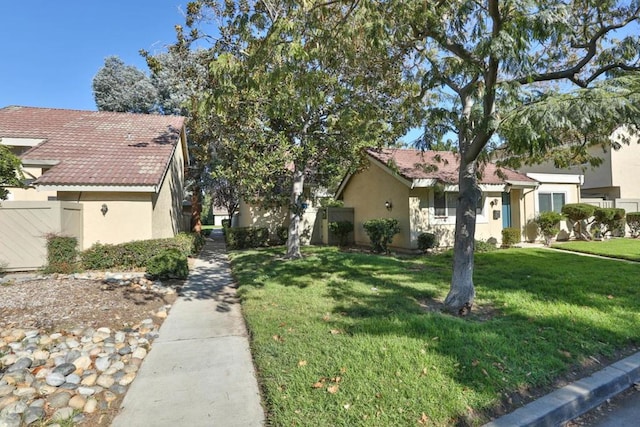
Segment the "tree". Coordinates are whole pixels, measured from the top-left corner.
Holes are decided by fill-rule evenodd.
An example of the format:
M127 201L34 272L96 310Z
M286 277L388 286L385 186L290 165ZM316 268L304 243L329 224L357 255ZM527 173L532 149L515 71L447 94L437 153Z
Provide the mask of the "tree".
M476 208L480 195L477 175L485 150L496 137L505 115L526 104L531 104L568 86L590 88L600 80L617 71L637 71L639 46L637 28L621 34L620 30L632 27L639 17L638 2L605 0L599 2L563 1L535 1L464 0L453 2L396 1L369 8L377 17L384 16L387 27L387 36L412 49L407 57L415 76L421 80L422 95L437 100L438 107L430 109L424 125L434 140L448 132L456 133L460 160L458 205L456 219L453 271L450 290L445 300L448 311L462 314L470 310L476 295L473 281ZM525 145L536 149L535 134L525 137ZM562 117L557 117L550 129L560 129ZM608 118L597 115L593 119Z
M234 214L237 213L239 205L239 197L237 188L231 182L224 178L214 178L211 187L212 200L215 206L225 207L230 220L232 219Z
M22 187L22 178L23 178L20 159L11 152L8 147L0 144L0 200L6 200L9 192L6 187Z
M147 75L136 67L127 65L115 55L105 58L105 63L95 76L92 84L95 101L99 111L129 112L136 113L150 113L157 110L158 92Z
M211 85L204 103L207 109L216 110L228 126L222 126L221 147L228 151L234 164L227 168L230 173L241 172L241 176L235 175L242 186L243 195L262 197L267 193L264 186L279 187L283 171L289 171L289 228L286 257L300 258L300 222L304 209L302 194L305 180L309 179L321 186L338 170L343 169L361 156L362 148L394 140L407 130L411 123L405 115L408 89L401 78L402 64L400 55L395 62L388 59L394 46L369 37L377 28L357 25L365 15L338 3L315 4L290 1L272 2L252 1L239 3L227 2L221 7L217 2L202 0L188 4L187 26L191 27L190 37L181 39L187 49L192 41L207 38L198 29L198 24L214 15L221 24L217 27L220 35L211 48ZM243 160L250 160L247 168L242 167Z

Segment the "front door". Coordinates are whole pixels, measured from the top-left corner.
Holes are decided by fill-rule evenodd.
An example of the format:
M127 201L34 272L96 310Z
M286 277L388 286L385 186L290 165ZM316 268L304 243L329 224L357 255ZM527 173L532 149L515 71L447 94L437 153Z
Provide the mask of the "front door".
M511 208L510 193L506 193L502 192L502 224L503 228L508 228L512 226L511 217Z

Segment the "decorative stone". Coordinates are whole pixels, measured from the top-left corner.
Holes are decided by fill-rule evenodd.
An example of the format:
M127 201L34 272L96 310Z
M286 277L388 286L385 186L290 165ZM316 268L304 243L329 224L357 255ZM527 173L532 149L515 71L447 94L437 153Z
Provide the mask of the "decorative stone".
M3 397L13 394L14 389L15 391L15 386L4 384L5 385L0 385L0 398Z
M109 367L111 363L108 357L104 356L106 357L99 357L95 362L95 367L100 371L105 371Z
M6 373L12 373L23 369L27 369L32 366L33 360L27 357L22 357L15 361L12 365L7 368Z
M30 406L23 415L24 423L28 425L32 424L39 420L43 419L46 415L44 410L42 407L38 407Z
M63 375L64 376L66 376L72 373L76 370L76 366L72 363L63 363L55 368L52 373L59 373Z
M20 386L15 389L14 394L15 395L21 398L32 398L37 394L37 390L36 389L32 387L24 386L20 387Z
M141 347L138 347L132 354L132 356L135 360L135 358L139 359L143 359L145 358L147 354L147 350Z
M94 394L95 394L95 389L91 387L87 387L81 386L79 388L78 386L77 392L81 395L86 396L90 396Z
M69 401L71 398L71 393L65 391L61 391L52 395L47 398L47 401L50 407L57 409L58 408L62 408L67 406Z
M5 410L3 409L7 407L12 404L13 404L18 401L19 401L19 397L12 395L8 396L7 396L0 398L0 411Z
M48 359L50 354L48 351L39 349L33 352L33 359L36 360L44 360Z
M78 375L74 373L73 373L66 376L65 379L67 383L76 384L76 385L80 384L81 380L81 377Z
M86 376L81 380L81 384L85 386L91 386L95 385L98 375L95 373L93 373Z
M87 399L86 403L83 409L83 412L90 414L95 412L98 406L98 401L94 398L91 398Z
M88 356L81 356L77 358L72 362L74 366L78 369L84 370L88 369L91 365L92 362L90 357Z
M52 419L54 421L63 421L68 419L72 417L74 413L74 409L70 407L64 407L59 409L53 414Z
M27 404L20 400L17 401L12 403L8 405L3 409L2 410L2 414L22 414L26 411L28 407Z
M83 409L86 403L86 398L81 395L75 395L70 399L68 403L69 407L70 407L74 409L79 410Z
M115 381L113 377L109 375L101 375L97 380L97 384L101 386L102 387L107 388L111 387L114 383Z
M59 386L65 383L65 377L66 376L61 373L57 372L53 372L46 376L46 383L51 386Z
M21 425L21 415L19 414L10 413L8 414L3 414L0 418L0 427L20 427Z
M123 386L128 386L136 377L136 373L134 372L130 372L132 373L126 373L119 379L118 384L122 385Z

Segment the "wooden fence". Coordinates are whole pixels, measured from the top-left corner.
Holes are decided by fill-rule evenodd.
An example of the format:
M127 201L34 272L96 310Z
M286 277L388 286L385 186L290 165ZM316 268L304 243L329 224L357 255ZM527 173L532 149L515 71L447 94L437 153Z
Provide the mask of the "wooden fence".
M82 249L82 205L77 203L56 201L34 201L30 202L2 201L0 205L0 267L6 271L25 271L39 269L46 265L46 236L53 233L68 236L76 237L78 241L78 247Z

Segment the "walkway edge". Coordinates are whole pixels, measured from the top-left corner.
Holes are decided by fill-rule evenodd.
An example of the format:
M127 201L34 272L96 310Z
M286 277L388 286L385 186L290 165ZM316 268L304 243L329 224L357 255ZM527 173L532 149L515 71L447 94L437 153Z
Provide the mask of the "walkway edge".
M600 405L609 399L631 387L640 380L640 351L603 369L586 378L574 382L487 424L483 427L515 427L558 426L579 416Z

